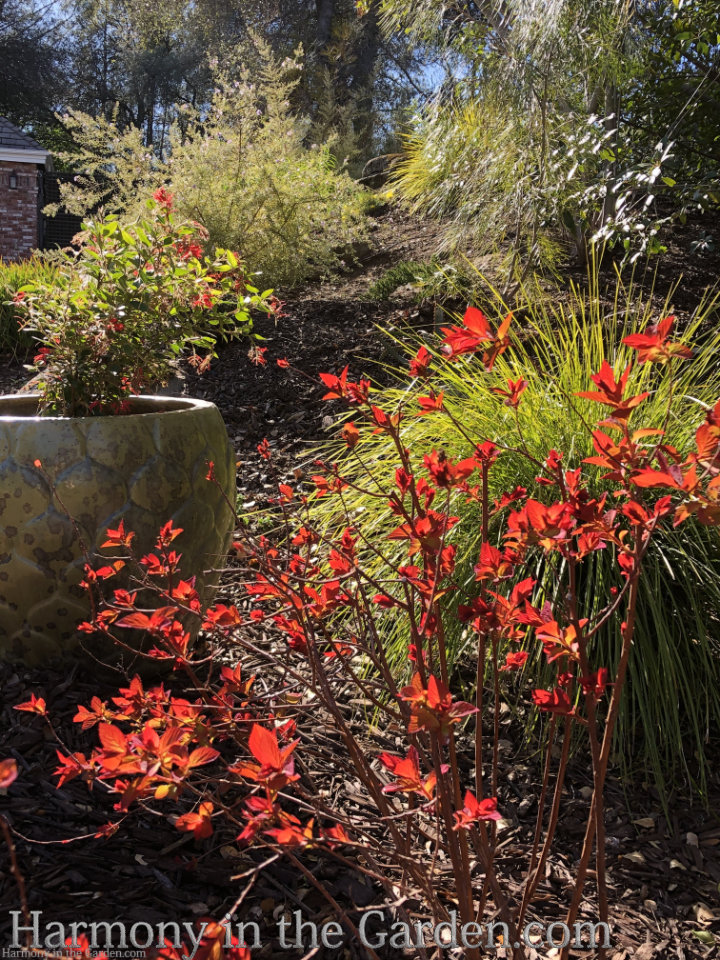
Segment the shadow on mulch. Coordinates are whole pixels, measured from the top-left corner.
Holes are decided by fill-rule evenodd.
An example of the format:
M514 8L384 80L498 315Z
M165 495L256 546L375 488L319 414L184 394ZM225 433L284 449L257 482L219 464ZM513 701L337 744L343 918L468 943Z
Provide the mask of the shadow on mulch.
M155 813L138 808L110 838L92 837L108 820L117 820L111 795L96 785L92 791L79 779L55 788L56 743L42 718L12 709L33 694L45 697L55 729L69 750L89 752L96 741L96 731L82 732L73 719L79 703L88 704L93 695L108 701L119 686L81 661L64 660L35 669L0 665L3 704L0 757L15 757L20 776L0 799L0 809L14 829L19 866L27 884L29 910L41 912L38 923L108 922L160 924L223 917L232 907L248 882L247 875L268 853L236 845L233 827L220 825L212 838L200 841L177 831L172 821L191 802L159 804ZM671 816L665 817L656 794L641 785L610 781L607 793L608 879L612 918L613 960L677 957L692 960L716 956L715 948L702 943L694 934L720 933L718 911L720 868L720 783L713 784L709 810L670 803ZM252 956L300 958L305 952L280 948L278 920L300 909L303 920L321 925L335 918L326 900L292 864L279 860L263 870L244 898L236 919L258 923L262 946ZM530 847L540 779L537 762L522 755L525 747L509 719L503 726L500 803L508 825L499 836L498 873L511 887L521 880ZM543 924L561 920L572 889L572 874L581 847L589 795L590 773L578 763L569 771L558 838L530 916ZM382 907L384 893L346 865L313 851L302 854L303 864L357 923L364 908ZM0 880L0 945L11 943L12 911L20 909L18 890L3 850ZM318 724L298 727L306 756L314 755L314 782L338 776L325 741L313 743ZM349 937L338 951L321 948L315 956L331 958L367 957L367 951ZM590 883L580 919L596 921L594 894ZM460 764L470 769L473 751L459 742ZM388 947L377 951L380 957L415 955ZM414 917L424 919L421 904L415 904Z
M238 848L232 828L221 826L211 839L200 841L177 830L172 823L181 810L177 804L166 804L161 812L134 811L115 834L105 839L92 836L104 825L119 818L113 810L115 799L99 784L92 789L78 779L57 790L52 772L57 765L56 743L43 718L13 710L13 705L28 699L31 691L45 698L53 725L62 742L72 751L89 752L97 742L95 730L84 734L72 720L79 703L88 704L94 695L108 701L119 687L80 661L60 660L32 671L6 664L0 666L3 707L0 757L15 757L20 772L17 781L0 798L0 809L13 829L19 866L25 880L29 911L40 911L40 931L55 921L68 927L71 922L122 922L128 930L134 923L187 923L225 916L249 880L244 875L269 856L267 851ZM303 918L320 924L335 919L323 897L291 866L277 861L259 875L236 918L258 923L263 947L253 956L272 957L279 951L278 921L283 911L302 910ZM304 855L304 863L324 888L350 910L382 901L378 891L370 888L359 874L331 860L311 853ZM10 945L14 922L9 912L21 910L17 885L9 869L7 851L3 850L0 880L0 945ZM291 960L306 951L281 950ZM330 951L327 957L365 955Z

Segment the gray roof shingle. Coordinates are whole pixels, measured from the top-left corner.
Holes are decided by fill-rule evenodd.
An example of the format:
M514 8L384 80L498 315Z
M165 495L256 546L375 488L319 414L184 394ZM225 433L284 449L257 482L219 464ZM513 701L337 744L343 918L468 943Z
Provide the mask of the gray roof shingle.
M5 118L0 116L0 149L23 150L48 152L29 136L21 131Z

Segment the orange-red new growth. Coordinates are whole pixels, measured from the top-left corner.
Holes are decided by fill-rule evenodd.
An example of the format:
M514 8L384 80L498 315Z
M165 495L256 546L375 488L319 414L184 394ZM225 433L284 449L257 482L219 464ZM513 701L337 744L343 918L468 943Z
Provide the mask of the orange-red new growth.
M400 699L409 702L411 706L411 715L408 731L411 735L421 730L438 733L443 739L449 736L451 727L470 714L477 712L477 708L469 703L461 701L453 703L452 695L445 684L434 676L429 676L427 688L424 687L420 673L416 673L413 677L411 684L401 689L398 695Z
M256 722L252 728L248 741L250 751L258 762L257 764L241 763L229 769L245 778L261 784L272 790L277 790L299 778L294 772L294 762L291 756L300 740L295 740L282 750L279 746L276 731L267 729Z
M559 688L553 691L549 691L542 689L536 689L532 691L532 697L535 704L540 710L561 715L573 715L574 711L571 703L565 691Z
M506 672L520 670L525 664L530 656L527 651L517 651L508 653L504 664L499 668L501 672Z
M164 549L167 546L183 532L182 528L175 528L171 520L166 523L163 525L159 533L156 543L156 547L160 550Z
M102 548L115 547L123 546L121 547L129 548L135 535L134 532L126 532L124 526L124 522L122 519L119 523L118 528L114 529L108 528L106 532L107 540L102 544Z
M60 764L54 771L54 775L58 778L58 788L62 787L67 782L79 776L87 771L91 770L91 766L84 754L79 752L69 755L64 755L60 751L56 751L57 756Z
M418 402L421 411L416 415L421 416L436 411L442 410L444 403L444 392L440 391L439 395L433 392L428 396L419 397Z
M411 793L416 793L430 801L434 799L437 777L434 770L423 780L419 765L419 754L415 747L411 745L405 758L383 752L378 759L396 779L396 782L383 787L383 792L388 794L396 792ZM443 765L440 770L444 775L450 767Z
M497 821L503 819L497 809L497 797L485 798L479 801L469 789L465 794L463 810L454 813L455 823L453 830L467 829L474 823L478 821Z
M78 705L78 711L73 720L76 723L80 723L83 731L90 729L99 722L109 718L108 706L106 702L100 700L97 696L93 696L91 703L91 711L81 705Z
M544 652L549 663L561 658L567 658L574 661L579 661L579 644L577 631L574 624L564 628L559 626L555 620L551 620L536 628L536 634L543 644ZM587 619L580 619L579 624L581 630L588 623Z
M206 612L203 624L203 629L210 630L217 628L233 628L242 624L242 619L238 610L235 605L228 606L224 604L217 604L213 607L209 608Z
M491 388L491 392L499 396L505 397L504 404L515 409L519 406L520 400L529 382L519 377L517 381L507 380L508 390L498 387Z
M637 358L639 363L643 364L647 362L665 364L674 356L684 359L692 357L692 350L683 344L675 342L668 342L667 338L673 325L675 317L671 315L661 320L658 324L649 326L645 333L632 334L624 338L622 342L626 345L637 351Z
M354 423L350 422L344 425L341 431L341 435L346 444L349 449L353 449L359 441L360 437L360 433Z
M46 703L44 698L37 698L32 692L30 700L14 706L14 710L29 712L33 712L43 716L47 715Z
M16 779L18 774L16 761L12 759L3 759L0 763L0 789L7 789Z
M444 451L433 450L430 455L424 455L423 462L432 479L438 487L448 489L466 480L476 467L475 461L471 458L455 463L447 457Z
M496 360L511 345L507 335L512 319L511 313L506 316L498 328L497 334L493 334L486 316L475 307L468 307L463 318L463 327L450 327L442 328L444 339L441 351L449 360L465 354L474 353L484 344L491 344L483 353L482 359L486 370L491 371Z
M214 807L213 802L201 802L197 812L190 812L181 816L176 820L175 825L179 831L192 832L196 839L203 839L212 835L213 831L212 821L211 820Z
M480 581L489 581L496 583L512 577L515 568L513 556L508 550L502 552L487 542L483 542L481 548L479 562L474 568L476 579Z
M458 521L458 517L448 517L444 514L434 510L428 510L424 515L420 515L414 521L402 524L396 528L388 535L388 539L409 539L408 555L411 556L420 551L435 552L440 548L446 534Z
M421 346L414 358L410 360L409 364L411 376L422 378L426 377L432 362L432 356L425 346Z
M617 381L614 372L607 361L603 361L599 372L590 376L597 389L593 391L585 391L575 394L579 397L592 400L613 407L613 416L621 421L628 418L630 414L649 394L645 392L628 398L623 397L632 365L627 366Z
M370 389L370 381L362 379L358 382L348 381L347 376L349 367L347 365L339 376L327 373L320 373L320 379L330 390L323 396L322 400L344 399L351 404L362 404L368 401Z

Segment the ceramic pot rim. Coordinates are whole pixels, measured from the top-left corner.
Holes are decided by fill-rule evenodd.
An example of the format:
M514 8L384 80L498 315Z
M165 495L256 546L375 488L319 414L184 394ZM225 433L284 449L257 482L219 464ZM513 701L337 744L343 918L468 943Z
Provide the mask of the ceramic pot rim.
M215 404L205 400L189 397L174 397L159 395L139 395L128 398L131 406L140 407L138 411L120 415L74 417L62 416L41 416L37 414L37 407L40 397L38 393L20 393L0 396L0 423L22 422L26 423L31 421L41 423L59 422L66 423L97 423L102 422L136 420L140 418L156 418L164 415L195 411L217 410Z

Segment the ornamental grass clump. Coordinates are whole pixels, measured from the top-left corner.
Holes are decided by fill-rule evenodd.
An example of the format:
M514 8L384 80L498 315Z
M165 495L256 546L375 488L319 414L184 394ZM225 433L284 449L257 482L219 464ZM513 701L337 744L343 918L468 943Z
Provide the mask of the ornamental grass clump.
M363 468L362 477L347 477L338 463L318 463L312 489L279 482L277 502L284 530L281 544L241 526L236 541L238 572L233 597L204 610L192 583L179 578L173 524L163 527L152 555L134 558L132 534L121 526L108 532L106 561L93 581L110 589L119 563L136 571L129 587L109 592L81 631L101 633L124 645L128 630L144 629L153 642L145 657L170 661L184 678L183 697L135 678L108 703L96 697L74 717L84 730L97 729L99 741L88 754L60 749L59 784L79 776L117 798L113 816L97 835L108 836L139 806L182 811L174 825L203 842L216 834L262 850L228 900L241 903L254 876L281 855L324 896L349 937L361 936L362 916L337 901L316 878L305 852L349 863L385 891L387 914L412 929L410 900L430 926L457 920L468 960L477 960L490 943L489 920L513 960L536 956L528 922L539 921L538 905L565 805L571 741L580 743L592 785L582 846L562 851L569 881L541 901L573 930L591 875L600 929L593 956L606 958L612 910L606 873L605 796L616 727L635 641L643 577L654 540L692 524L715 530L720 523L720 400L706 410L681 446L669 441L667 426L678 413L678 396L667 389L662 410L651 401L666 380L675 383L690 360L690 347L672 340L672 317L623 338L628 359L603 359L584 385L558 399L558 415L573 418L581 401L591 451L570 464L570 452L550 447L541 455L509 436L501 419L492 431L475 432L442 387L445 367L474 356L487 377L514 347L511 318L494 327L478 309L468 310L462 324L446 328L440 352L419 349L410 366L423 388L397 404L343 372L322 374L327 400L342 400L354 413L343 429L344 443ZM540 712L547 734L534 824L525 822L500 760L500 718L504 708L504 676L512 679L521 698ZM462 622L478 680L471 700L463 697L451 675L447 636ZM466 444L452 457L438 447L423 454L406 441L415 423L432 419L438 436L451 428ZM399 681L382 636L388 619L405 624L408 681ZM493 387L499 402L515 417L529 401L529 379L522 376ZM457 533L468 521L481 533L470 578L458 575ZM589 602L582 585L598 553L603 555L616 580ZM381 535L346 500L358 488L377 502L387 522ZM418 956L441 957L445 948L422 930L409 942L401 924L391 948L415 948ZM330 537L315 521L312 507L319 500L334 500L346 524ZM494 491L495 480L518 451L527 463L528 483ZM200 620L213 650L191 650L186 616ZM372 437L388 438L394 470L379 469ZM614 636L620 654L611 666L600 638L605 630ZM46 702L34 697L16 708L47 716ZM567 960L571 937L550 943ZM470 519L454 508L462 500L478 509ZM155 604L139 606L140 589L155 593ZM375 711L370 730L355 709ZM258 449L271 468L272 453L266 440ZM599 472L605 488L595 493L590 482Z
M28 333L23 333L18 323L18 306L15 296L25 285L40 280L51 284L54 276L54 270L51 258L37 254L28 260L15 263L0 261L0 351L22 356L32 347L32 339Z
M21 286L14 298L23 333L30 334L37 345L33 363L40 374L35 384L40 396L40 412L47 415L80 416L128 413L130 396L167 381L174 362L189 348L191 362L201 370L206 369L218 337L249 333L252 327L251 311L255 308L272 310L271 290L261 293L246 280L238 254L217 248L211 256L204 251L208 235L199 225L174 218L172 195L161 187L147 203L145 216L133 222L123 222L112 216L85 222L78 249L64 251L52 273Z
M464 459L468 436L502 436L506 449L489 475L489 496L494 500L513 487L532 488L538 463L550 448L563 451L565 466L575 469L594 453L591 430L595 404L581 394L606 357L616 369L625 369L635 355L627 340L638 322L649 327L665 314L640 301L635 290L618 281L610 300L600 296L596 276L586 293L574 288L564 299L551 301L538 285L522 289L510 349L499 355L489 370L478 351L464 351L463 342L478 337L464 323L446 340L407 333L400 344L415 358L412 383L403 382L404 370L388 370L398 382L380 395L388 411L406 409L427 393L422 370L432 368L434 388L453 418L438 415L404 418L404 442L420 460L438 448L450 460ZM649 547L639 588L634 654L629 661L629 682L618 720L616 745L625 767L642 776L647 772L663 791L682 780L703 794L708 770L707 740L720 726L720 652L717 641L720 604L720 537L717 530L692 521L676 528L667 526ZM649 393L642 405L648 419L664 428L666 441L683 451L720 393L720 331L715 318L717 301L708 297L683 326L677 338L695 349L692 363L674 364L672 377L652 364L633 364L627 382L636 393ZM324 443L314 454L335 462L348 483L342 502L326 497L312 505L313 520L327 538L338 536L350 518L361 517L367 540L379 541L390 531L392 522L379 497L367 492L365 464L340 439ZM456 552L456 575L465 590L471 587L482 540L482 505L454 487L450 492L452 510L461 520L448 536ZM582 605L596 616L608 591L622 586L612 552L602 549L587 558L577 586ZM381 486L391 484L396 465L396 442L384 431L363 435L363 447ZM516 569L516 578L534 577L552 602L559 602L558 575L564 559L542 554ZM406 673L407 620L388 616L378 627L388 656L398 678ZM474 662L473 640L457 616L448 622L445 639L451 671ZM617 633L611 623L602 623L596 638L605 663L613 669L621 656ZM583 474L590 493L597 499L612 489L602 469L586 463ZM499 296L484 308L497 327L502 325L510 309ZM493 547L501 547L506 521L503 513L490 518L489 535ZM370 548L362 556L369 570L380 574L384 561ZM384 546L383 556L400 561L400 545L391 541ZM447 599L456 608L461 601L459 591ZM522 386L522 403L513 401Z

